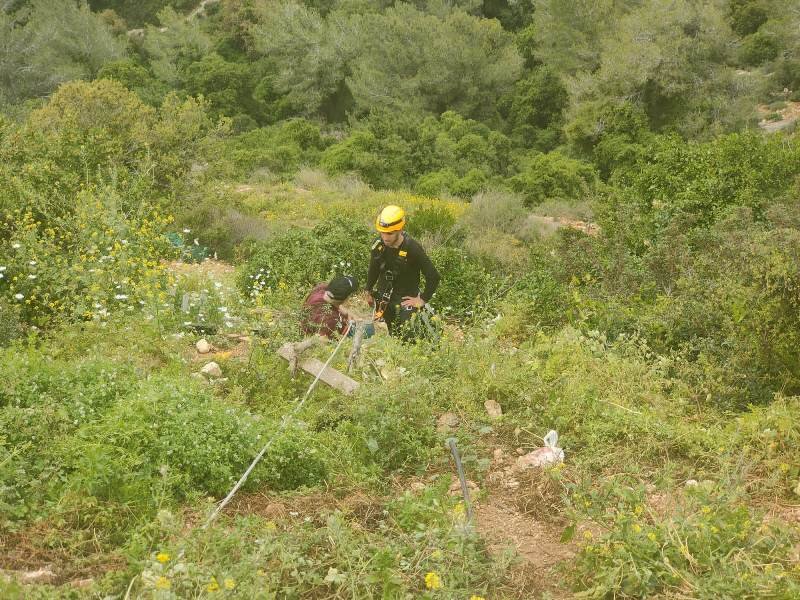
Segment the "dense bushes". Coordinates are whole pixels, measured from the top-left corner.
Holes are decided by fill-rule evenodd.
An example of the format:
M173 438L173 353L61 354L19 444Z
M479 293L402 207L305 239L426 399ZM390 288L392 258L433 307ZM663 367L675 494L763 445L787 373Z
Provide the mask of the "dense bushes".
M410 117L397 118L385 113L374 114L342 141L329 147L322 156L321 164L329 173L355 172L371 185L384 188L410 186L424 194L432 196L447 193L463 197L469 197L491 183L501 181L511 166L511 142L506 136L476 121L465 119L456 113L448 110L437 119L430 117L424 120L416 120Z
M111 309L135 310L153 298L165 283L159 259L169 255L168 244L162 235L172 218L158 211L167 202L168 189L184 178L201 145L207 142L215 129L205 114L202 103L168 98L158 110L146 106L133 94L114 82L102 80L91 83L75 83L63 86L44 107L32 113L23 125L3 127L0 175L0 266L4 268L0 284L0 294L18 308L24 322L46 327L55 319L105 318Z
M363 286L366 276L369 259L369 249L374 236L369 228L340 217L318 225L311 230L294 229L273 238L256 248L240 275L238 285L243 294L253 298L281 289L290 289L298 293L307 293L316 284L329 281L334 275L341 274L355 275Z

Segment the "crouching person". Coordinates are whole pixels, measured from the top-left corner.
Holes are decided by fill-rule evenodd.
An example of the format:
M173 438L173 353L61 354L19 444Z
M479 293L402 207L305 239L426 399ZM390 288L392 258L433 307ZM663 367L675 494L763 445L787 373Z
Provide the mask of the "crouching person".
M324 344L336 335L347 335L353 325L351 316L342 305L350 296L358 290L358 282L354 276L339 276L327 283L321 283L314 287L303 302L300 318L300 329L302 334L308 337L302 341L291 345L291 354L289 360L290 372L294 375L300 355L309 348L318 345Z

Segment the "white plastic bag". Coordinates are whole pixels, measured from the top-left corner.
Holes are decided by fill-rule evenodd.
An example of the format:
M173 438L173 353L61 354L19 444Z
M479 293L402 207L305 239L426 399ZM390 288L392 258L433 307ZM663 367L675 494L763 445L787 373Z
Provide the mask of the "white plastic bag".
M537 449L525 455L521 456L517 459L517 466L522 469L535 468L539 468L554 464L560 463L564 461L564 453L563 449L557 447L558 441L558 435L556 431L552 430L543 438L545 446Z

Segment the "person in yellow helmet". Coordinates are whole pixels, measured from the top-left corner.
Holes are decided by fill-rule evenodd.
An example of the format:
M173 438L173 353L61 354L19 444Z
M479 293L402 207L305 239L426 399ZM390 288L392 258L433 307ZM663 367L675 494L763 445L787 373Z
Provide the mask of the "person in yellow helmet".
M382 210L376 220L376 228L381 237L372 244L366 287L371 303L375 308L375 317L385 321L391 335L409 339L410 334L406 325L415 314L430 301L440 282L441 277L421 245L404 231L406 223L405 211L399 206L389 205ZM420 291L420 275L426 280L424 290Z

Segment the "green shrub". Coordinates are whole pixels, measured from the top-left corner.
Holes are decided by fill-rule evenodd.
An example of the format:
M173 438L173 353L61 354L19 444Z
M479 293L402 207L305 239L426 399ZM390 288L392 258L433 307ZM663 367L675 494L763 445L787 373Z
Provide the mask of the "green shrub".
M133 370L112 361L95 359L82 362L53 360L33 348L18 348L0 350L0 357L4 366L4 376L0 382L0 444L7 458L0 462L0 512L3 516L0 527L10 526L12 522L38 513L45 502L58 492L66 476L67 467L58 446L86 424L99 422L121 398L126 397L135 381Z
M780 42L774 34L760 30L744 38L740 51L740 59L744 64L752 66L759 66L766 62L773 60L777 57L780 50Z
M523 160L520 166L520 173L510 179L510 185L513 191L521 195L528 206L535 206L547 200L562 200L577 202L585 199L594 188L597 177L594 170L589 164L553 152L546 154L538 154Z
M456 223L456 218L447 207L440 205L422 206L408 215L406 230L412 237L418 238L421 236L427 236L439 239L443 239L450 235Z
M301 487L314 486L324 483L328 473L326 462L323 457L324 452L317 437L312 433L297 427L292 427L285 430L280 434L262 460L258 468L257 478L262 481L272 489L279 490L293 490Z
M778 396L768 406L752 407L745 413L740 415L726 426L726 432L730 447L734 453L747 461L745 467L751 490L759 494L778 494L790 499L797 496L800 484L800 465L794 451L800 441L800 426L795 416L800 405L800 398Z
M768 19L768 14L765 6L758 0L732 0L729 4L729 10L731 21L731 27L739 36L743 37L755 33Z
M757 220L763 219L766 206L786 193L800 170L800 146L795 139L788 141L753 133L722 136L705 143L688 142L672 137L658 138L649 148L645 157L633 168L620 172L615 180L617 187L608 198L596 206L600 227L609 232L618 230L628 246L638 253L644 248L644 240L656 241L662 232L670 231L670 223L680 223L683 229L705 228L728 215L738 207L748 207Z
M483 231L492 229L513 235L520 233L528 214L521 196L508 193L494 191L479 194L474 197L462 218L473 234L478 235Z
M363 463L376 465L382 472L389 473L394 471L414 472L425 466L431 455L431 448L435 445L434 427L434 415L430 403L415 393L411 394L404 393L403 386L396 386L390 398L374 397L354 407L351 418L338 427L342 434L353 440L357 452Z
M434 296L433 303L439 313L462 318L473 315L493 306L497 293L503 284L503 280L494 275L477 260L462 249L448 246L440 246L429 251L430 258L442 276L441 283Z
M375 234L368 228L347 218L333 218L317 225L312 230L292 229L261 244L256 245L238 279L238 287L247 297L256 298L261 295L288 288L298 293L307 293L316 284L329 281L333 276L340 274L356 275L362 286L365 281L369 260L369 249Z
M409 144L397 134L382 139L368 129L357 129L342 141L329 147L321 157L320 166L330 174L355 173L370 185L381 188L390 188L401 187L405 181L405 174L411 170Z
M0 347L7 345L15 339L22 333L21 317L19 307L13 304L6 298L0 296ZM0 274L5 274L6 269L3 269ZM5 264L0 266L5 267Z
M322 134L318 125L304 119L291 119L275 125L251 130L230 139L226 144L226 158L233 163L235 174L247 176L260 169L267 169L274 174L285 177L294 174L301 166L317 164L322 152L329 142Z
M118 469L120 474L132 472L145 479L157 478L162 471L171 473L175 495L183 497L192 492L223 496L244 471L260 448L260 441L270 429L239 408L234 408L195 386L168 378L152 378L126 402L117 403L99 422L83 426L64 448L73 482L95 485L95 471L84 468L95 463L109 465L100 471L110 473ZM98 484L113 494L113 486L104 484L102 478ZM249 483L254 486L259 479L253 476ZM88 464L85 456L94 456Z
M751 510L738 498L724 490L698 486L696 490L687 492L687 499L677 514L661 518L643 510L644 500L636 504L617 500L617 505L608 515L610 533L595 541L590 534L578 558L574 575L578 587L595 598L615 594L627 597L649 597L666 594L678 589L691 589L693 596L743 598L768 597L789 598L800 594L800 579L791 567L791 549L797 541L797 535L770 524L759 514Z

